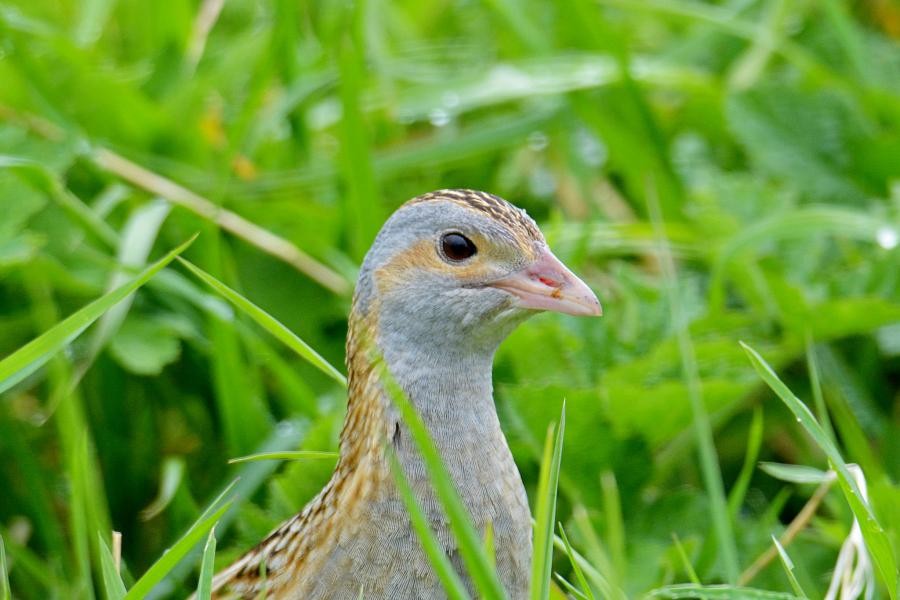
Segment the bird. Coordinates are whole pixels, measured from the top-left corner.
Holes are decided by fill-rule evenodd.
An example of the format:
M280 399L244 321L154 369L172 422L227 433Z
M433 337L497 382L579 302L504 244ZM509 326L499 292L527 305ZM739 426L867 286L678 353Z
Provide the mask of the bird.
M382 364L424 421L478 532L493 531L497 574L510 600L521 600L528 596L532 549L532 523L525 489L500 425L493 398L492 362L499 344L527 317L545 310L580 316L599 316L603 312L595 294L552 253L534 220L523 210L493 194L469 189L446 189L423 194L401 205L386 221L363 259L351 305L346 346L349 403L339 442L340 454L332 476L322 490L300 511L213 579L214 599L345 600L372 598L399 600L441 599L447 597L419 542L395 482L386 450L393 452L434 533L472 597L476 594L412 436L387 390L376 364Z

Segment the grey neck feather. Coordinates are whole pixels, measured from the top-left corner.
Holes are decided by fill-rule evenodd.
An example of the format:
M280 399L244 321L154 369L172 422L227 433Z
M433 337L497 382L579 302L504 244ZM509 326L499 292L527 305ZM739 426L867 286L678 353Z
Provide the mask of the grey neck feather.
M439 445L443 446L458 434L460 429L475 427L482 431L485 426L498 427L492 392L492 363L496 344L457 344L458 339L441 331L441 327L433 328L430 334L412 325L395 322L383 314L379 328L378 343L390 372L422 416ZM388 413L395 417L396 412L392 410Z

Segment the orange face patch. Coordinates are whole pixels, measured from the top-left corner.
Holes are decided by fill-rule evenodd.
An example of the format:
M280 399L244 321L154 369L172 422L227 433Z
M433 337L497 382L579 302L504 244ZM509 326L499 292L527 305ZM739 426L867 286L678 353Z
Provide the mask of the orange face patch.
M476 254L472 259L463 263L450 265L438 255L433 240L420 240L408 248L398 253L388 262L375 271L375 280L381 295L424 270L434 272L463 281L475 281L489 277L491 270L486 266L484 256ZM486 245L484 241L475 239L475 245Z

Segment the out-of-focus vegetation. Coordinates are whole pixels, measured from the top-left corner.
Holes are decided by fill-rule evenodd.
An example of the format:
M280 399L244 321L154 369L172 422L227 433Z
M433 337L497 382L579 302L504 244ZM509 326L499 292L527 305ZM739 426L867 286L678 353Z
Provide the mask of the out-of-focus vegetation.
M538 220L556 252L597 290L606 314L594 322L544 314L521 327L502 347L495 366L497 406L533 501L546 429L567 402L567 422L556 516L574 547L605 580L596 597L637 597L668 584L703 582L822 597L854 518L837 484L828 490L820 472L774 465L759 469L760 461L829 469L827 447L862 468L873 518L862 533L885 530L869 573L878 597L895 596L900 536L900 9L892 0L561 0L394 2L33 0L0 4L0 357L0 467L0 535L13 598L118 597L110 532L122 531L122 574L128 588L160 557L170 561L145 578L166 577L150 597L180 596L195 588L201 552L162 554L196 522L179 551L205 538L221 492L240 475L215 531L217 564L233 558L302 506L331 473L330 460L228 464L230 458L261 451L335 450L345 398L340 379L298 357L310 349L235 297L174 261L116 307L93 305L94 314L26 348L25 343L124 282L144 283L138 272L198 232L183 256L284 324L331 364L341 364L349 298L357 265L383 220L404 200L435 188L470 187L492 191L525 208ZM738 341L757 350L814 413L822 430L817 438L765 385ZM702 592L667 589L668 596L736 597L733 587ZM561 552L553 568L578 588L580 576ZM786 561L776 555L771 536L781 539ZM767 551L773 560L747 571Z

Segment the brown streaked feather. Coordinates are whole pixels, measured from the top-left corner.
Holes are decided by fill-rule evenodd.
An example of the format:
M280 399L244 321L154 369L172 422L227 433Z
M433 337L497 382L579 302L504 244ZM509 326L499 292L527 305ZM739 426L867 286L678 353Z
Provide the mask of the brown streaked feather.
M450 201L469 209L482 212L504 224L515 234L523 240L534 241L542 241L543 237L534 220L529 217L526 212L503 199L487 192L467 189L444 189L424 194L410 200L405 204L406 206L435 201Z
M379 444L389 433L373 431L383 425L380 387L373 362L369 356L367 333L376 327L375 316L361 316L354 310L351 315L346 352L348 372L353 374L348 383L348 408L340 439L342 454L331 479L322 490L301 512L285 522L223 572L215 576L213 598L220 600L232 599L251 600L265 592L272 598L280 598L303 589L319 562L325 559L338 538L352 525L353 519L347 518L388 480L389 474ZM337 518L336 509L339 505L344 519ZM378 311L370 310L368 315L375 315Z

